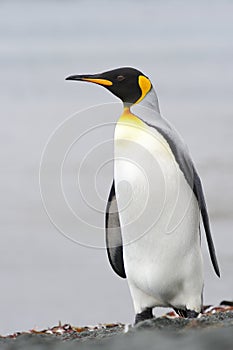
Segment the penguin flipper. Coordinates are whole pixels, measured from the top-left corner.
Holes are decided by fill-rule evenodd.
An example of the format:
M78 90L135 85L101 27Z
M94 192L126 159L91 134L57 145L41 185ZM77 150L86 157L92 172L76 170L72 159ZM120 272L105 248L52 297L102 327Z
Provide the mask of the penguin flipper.
M214 243L211 234L209 218L206 204L204 195L201 181L194 167L193 168L194 179L193 188L194 194L196 195L201 213L203 223L206 235L210 256L214 269L218 277L220 277L220 270L218 264Z
M203 190L201 181L189 154L188 150L176 131L171 127L167 121L161 119L159 127L150 123L146 122L147 125L156 129L165 139L168 143L176 160L176 161L184 175L185 178L188 183L193 191L197 199L202 218L203 223L206 235L208 247L210 255L211 260L215 271L218 277L220 277L220 270L218 264L214 245L213 240L211 234L209 218Z
M115 192L115 186L113 181L109 196L105 214L105 219L106 241L106 245L108 257L110 264L115 272L122 278L126 278L125 269L124 270L123 251L122 240L120 223L118 210Z

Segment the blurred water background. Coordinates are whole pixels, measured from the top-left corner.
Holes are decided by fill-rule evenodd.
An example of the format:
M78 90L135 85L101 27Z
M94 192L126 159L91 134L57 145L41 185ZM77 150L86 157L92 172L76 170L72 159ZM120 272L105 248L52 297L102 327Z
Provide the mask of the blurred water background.
M233 298L233 281L232 276L233 256L232 252L233 200L233 115L232 108L233 86L233 2L229 0L215 1L170 1L166 0L148 1L119 0L115 1L58 1L0 0L0 72L1 126L0 130L1 176L0 218L1 232L0 257L0 334L37 327L41 328L54 325L59 320L77 325L96 324L100 322L133 322L133 308L126 281L122 280L115 275L108 263L105 250L84 247L63 236L50 221L43 207L39 186L39 169L42 152L51 133L70 115L83 108L117 100L103 89L93 85L65 82L64 78L68 75L77 73L94 73L121 66L134 66L149 75L155 86L159 99L162 113L180 132L188 144L203 181L222 274L220 281L214 274L206 249L205 238L203 244L206 276L204 302L209 304ZM102 197L106 200L111 180L109 172L99 178ZM71 178L67 167L65 180L69 188L69 179L75 180L77 166L74 156L69 169L73 172ZM90 241L97 235L93 228L86 226L85 233ZM113 125L102 133L103 142L113 135ZM73 227L78 236L85 234L75 221ZM80 211L89 215L86 204L80 201ZM53 184L53 171L47 173L48 184ZM94 170L90 161L87 167L87 178ZM103 215L100 210L98 221L103 228ZM104 230L98 228L98 237L103 240ZM116 121L116 116L109 115L110 122ZM70 186L74 197L79 195ZM104 210L104 200L99 206Z

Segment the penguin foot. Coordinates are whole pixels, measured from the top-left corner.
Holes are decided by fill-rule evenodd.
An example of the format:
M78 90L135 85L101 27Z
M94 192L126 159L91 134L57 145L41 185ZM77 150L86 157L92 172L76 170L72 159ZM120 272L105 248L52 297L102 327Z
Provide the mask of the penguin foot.
M184 309L186 310L174 308L174 310L180 317L187 318L198 318L196 317L200 314L195 311L193 310Z
M185 317L190 318L197 318L199 314L199 313L193 310L188 310L187 308L186 312L187 316Z
M220 305L221 306L233 306L233 301L227 301L225 300L221 302Z
M145 320L153 318L152 308L146 308L145 310L140 313L136 314L135 321L135 325L140 322Z

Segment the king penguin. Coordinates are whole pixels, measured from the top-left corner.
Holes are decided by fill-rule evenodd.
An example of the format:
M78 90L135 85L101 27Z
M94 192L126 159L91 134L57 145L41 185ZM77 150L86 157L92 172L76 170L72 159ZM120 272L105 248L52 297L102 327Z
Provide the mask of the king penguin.
M220 273L216 256L214 244L211 235L208 213L201 181L185 144L175 129L161 116L157 96L150 79L139 70L129 67L124 67L93 75L72 75L65 79L94 83L103 86L123 102L123 112L116 124L114 138L114 176L108 199L105 218L107 254L113 270L121 277L127 279L135 311L135 323L154 317L152 311L156 307L172 307L181 317L197 317L202 310L203 300L203 267L201 247L200 226L201 216L206 236L211 260L216 273L220 278Z

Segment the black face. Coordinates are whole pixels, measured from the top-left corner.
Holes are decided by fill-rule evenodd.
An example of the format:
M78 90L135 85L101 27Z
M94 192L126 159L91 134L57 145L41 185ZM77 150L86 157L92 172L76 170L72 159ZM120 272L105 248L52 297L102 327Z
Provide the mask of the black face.
M144 74L136 69L128 67L120 68L109 71L103 73L91 75L78 75L70 76L65 80L70 80L87 81L99 84L103 86L113 93L113 94L121 99L125 103L134 104L142 95L142 91L139 85L138 80L139 76L144 76Z

